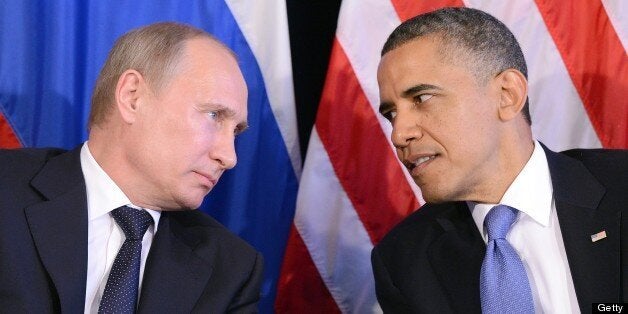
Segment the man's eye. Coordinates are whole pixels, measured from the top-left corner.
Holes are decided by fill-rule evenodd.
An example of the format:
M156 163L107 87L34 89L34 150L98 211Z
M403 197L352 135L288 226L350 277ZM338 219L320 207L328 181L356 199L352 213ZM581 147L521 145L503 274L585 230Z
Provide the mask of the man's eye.
M396 116L397 115L396 111L392 110L390 111L384 112L383 115L386 119L392 122Z
M219 115L217 111L212 111L208 112L208 114L211 118L215 119L218 118Z
M422 103L428 100L434 96L431 94L421 94L414 97L414 98L417 103Z

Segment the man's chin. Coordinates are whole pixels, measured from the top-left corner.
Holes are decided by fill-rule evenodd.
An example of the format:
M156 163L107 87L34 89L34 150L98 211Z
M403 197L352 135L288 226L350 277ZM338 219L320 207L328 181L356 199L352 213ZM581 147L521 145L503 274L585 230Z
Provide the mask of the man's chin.
M446 194L441 191L436 190L428 188L429 187L424 187L418 186L421 190L422 196L425 202L435 204L442 203L452 200Z
M161 211L192 211L198 209L200 206L200 204L193 207L191 206L179 206L175 208L162 208Z
M424 194L423 197L426 203L437 204L447 202L447 200L441 197L425 196Z
M200 201L197 201L191 202L181 208L180 210L184 211L189 210L195 210L201 207L203 200L202 198Z
M429 189L419 187L421 188L422 196L426 203L436 204L448 202L464 201L469 200L473 200L468 193L464 193L460 191L449 190L437 189Z
M181 191L184 192L189 192L186 194L181 193L181 197L178 201L180 208L179 210L195 210L200 208L205 198L211 190L211 188L204 187L198 187L195 189L190 188L190 191Z
M176 199L174 203L170 208L165 208L161 210L165 211L188 211L195 210L201 207L203 201L206 194L205 195L201 195L193 197L187 197Z

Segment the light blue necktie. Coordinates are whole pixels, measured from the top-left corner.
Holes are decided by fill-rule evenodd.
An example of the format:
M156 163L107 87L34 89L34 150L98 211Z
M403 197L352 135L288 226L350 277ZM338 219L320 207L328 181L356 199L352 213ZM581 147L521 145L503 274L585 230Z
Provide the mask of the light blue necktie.
M113 263L98 311L99 314L110 313L120 314L121 313L135 313L138 295L139 278L142 243L142 239L148 227L152 224L153 220L149 213L144 210L139 210L125 206L122 206L112 211L112 215L114 219L124 232L126 238Z
M517 253L505 238L517 215L518 210L505 205L497 205L490 210L484 221L488 234L488 240L485 258L482 264L480 279L480 288L482 312L486 314L491 313L534 313L534 304L530 286L524 266Z

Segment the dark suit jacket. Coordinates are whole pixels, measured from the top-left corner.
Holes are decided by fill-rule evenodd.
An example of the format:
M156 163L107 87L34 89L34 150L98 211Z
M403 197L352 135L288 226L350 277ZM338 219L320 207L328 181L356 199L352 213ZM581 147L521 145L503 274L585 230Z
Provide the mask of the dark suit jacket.
M372 261L378 300L386 313L480 313L479 274L486 246L465 202L451 202L440 204L427 204L394 227L372 251ZM626 302L628 298L628 215L624 209L628 206L628 151L590 150L574 150L559 154L550 151L544 147L547 157L551 176L558 219L581 313L591 313L591 302ZM607 238L592 243L591 235L606 230Z
M8 313L83 313L85 301L88 244L87 239L88 218L85 183L80 165L79 148L69 152L47 149L24 149L11 151L0 149L0 311ZM220 313L229 312L246 313L257 312L257 304L262 276L263 260L260 254L213 219L197 210L176 212L163 212L146 264L139 304L139 313Z

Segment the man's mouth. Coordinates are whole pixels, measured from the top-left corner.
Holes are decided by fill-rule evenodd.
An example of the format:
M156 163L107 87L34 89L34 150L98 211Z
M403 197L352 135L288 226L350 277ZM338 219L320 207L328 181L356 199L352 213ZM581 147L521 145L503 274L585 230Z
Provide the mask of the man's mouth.
M435 155L430 155L422 156L418 158L412 162L408 162L407 161L406 166L411 172L415 169L421 169L427 165L428 162L432 160L438 156L438 154L433 154Z
M195 171L195 173L196 173L202 177L203 185L204 185L211 189L214 185L215 186L218 180L218 179L206 173Z

